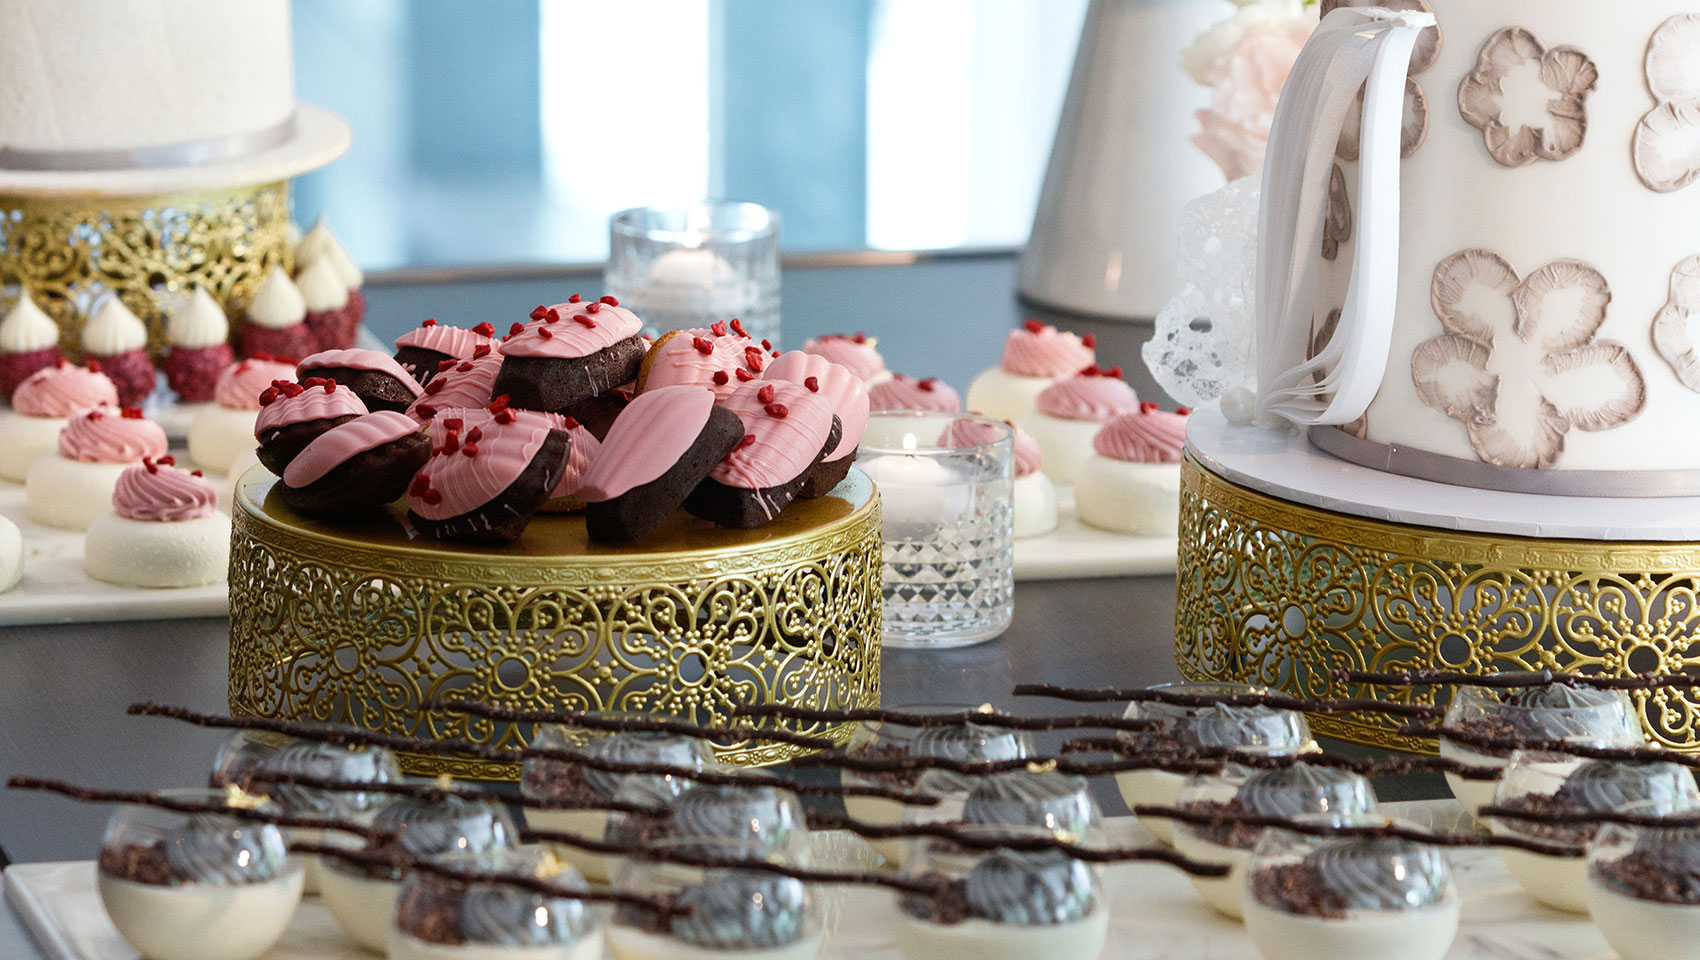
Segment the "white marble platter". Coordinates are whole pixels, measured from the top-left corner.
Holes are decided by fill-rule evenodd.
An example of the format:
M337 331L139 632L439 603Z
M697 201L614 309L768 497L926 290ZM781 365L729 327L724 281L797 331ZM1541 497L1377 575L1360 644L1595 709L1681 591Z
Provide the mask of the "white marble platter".
M1178 537L1134 537L1102 531L1082 524L1076 514L1072 484L1058 487L1060 522L1057 530L1042 536L1015 540L1015 577L1017 581L1033 581L1134 576L1171 575L1177 569Z
M1157 864L1128 864L1107 868L1104 878L1112 909L1112 925L1102 960L1258 960L1244 926L1217 915L1200 900L1182 874ZM1497 853L1460 849L1450 854L1464 903L1461 926L1448 960L1606 960L1614 955L1587 918L1551 911L1526 896L1505 870ZM137 954L121 941L99 904L93 862L18 864L5 871L5 894L48 960L135 960ZM902 960L891 931L892 894L878 889L822 889L827 935L822 960ZM342 937L326 909L314 898L306 899L281 943L261 960L356 960L368 957ZM824 869L864 869L872 854L860 841L841 833L814 837L814 851ZM1452 800L1386 805L1384 811L1407 820L1440 825L1454 825L1463 814ZM1148 838L1131 818L1115 818L1111 835L1117 843L1142 844Z

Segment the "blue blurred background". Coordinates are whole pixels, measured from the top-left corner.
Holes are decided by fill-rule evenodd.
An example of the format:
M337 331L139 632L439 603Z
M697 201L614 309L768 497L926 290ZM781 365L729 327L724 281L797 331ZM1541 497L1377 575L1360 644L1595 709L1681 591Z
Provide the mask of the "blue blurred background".
M294 31L298 96L341 113L354 127L354 147L339 163L296 182L297 218L306 224L325 212L359 263L369 268L600 261L607 255L607 216L618 209L723 196L752 200L781 210L787 251L1008 246L1025 242L1087 0L483 0L294 0Z

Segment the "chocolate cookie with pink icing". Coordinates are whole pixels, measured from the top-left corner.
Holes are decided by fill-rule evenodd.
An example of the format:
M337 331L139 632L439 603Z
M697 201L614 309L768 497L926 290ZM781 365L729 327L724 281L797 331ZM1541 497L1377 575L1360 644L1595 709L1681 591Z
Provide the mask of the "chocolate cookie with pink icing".
M611 296L585 302L575 293L567 302L533 309L530 322L519 326L502 344L504 360L493 389L495 395L507 395L515 407L573 415L574 407L637 378L645 352L640 319Z
M636 396L613 423L598 453L581 475L576 496L587 504L586 524L590 539L595 543L617 545L634 543L657 529L705 479L711 470L744 439L744 427L736 413L715 404L713 393L697 386L681 385L651 389Z
M1004 344L1000 364L981 373L970 385L966 398L967 408L1000 419L1011 420L1033 409L1039 394L1056 382L1096 363L1095 338L1090 334L1080 336L1034 320L1029 320L1009 334Z
M859 332L853 335L841 334L830 334L806 341L801 348L803 352L819 356L845 367L870 386L891 378L884 359L877 349L877 340Z
M305 357L296 364L296 377L303 382L312 378L333 380L351 389L371 411L386 410L403 413L424 393L418 382L393 358L378 351L358 348L324 350Z
M559 481L550 493L549 499L539 511L547 513L570 513L584 510L587 504L577 496L584 473L600 453L602 443L586 426L574 418L566 417L562 422L571 440L568 462Z
M768 365L766 379L789 381L821 395L828 402L839 419L841 432L838 444L809 471L797 494L799 499L813 499L825 495L843 481L856 457L857 449L866 427L871 407L867 389L860 378L846 368L818 355L793 350L784 354Z
M499 401L486 410L446 411L434 419L426 431L432 445L432 458L414 475L407 492L409 519L417 530L436 539L503 544L519 540L534 513L546 502L561 479L569 459L572 441L562 419L556 415L511 409Z
M59 434L56 454L39 458L31 467L26 482L26 506L31 519L48 526L83 531L109 507L114 488L125 468L146 458L166 457L168 444L164 429L143 417L140 408L100 406L70 418Z
M73 414L103 404L117 406L118 396L115 384L101 372L60 361L38 370L26 377L12 394L12 410L0 413L0 478L22 483L36 459L56 452L59 433Z
M348 388L329 380L315 378L304 384L279 379L257 395L261 407L253 428L253 440L259 444L256 454L261 463L275 474L281 475L296 456L323 433L370 412L361 399Z
M217 510L217 489L197 471L178 470L172 457L166 456L126 468L120 475L111 497L111 510L98 517L87 530L84 553L84 569L94 579L125 586L156 588L179 588L223 581L228 566L231 526L230 518Z
M870 404L873 411L910 410L922 410L949 413L962 411L962 402L958 393L943 381L932 377L917 379L901 374L894 375L869 387Z
M645 356L636 381L637 391L675 385L695 385L708 388L719 401L732 394L744 383L761 378L773 347L768 341L756 342L743 329L740 321L734 320L732 324L716 323L709 328L675 331L664 334L652 344Z
M1167 413L1148 401L1133 412L1117 415L1105 423L1094 439L1094 454L1083 464L1075 484L1077 514L1084 524L1113 532L1141 536L1174 536L1178 534L1180 467L1186 436L1188 410Z
M429 421L441 410L483 408L493 401L493 386L503 362L499 346L465 361L450 359L439 362L437 374L422 388L421 395L408 407L407 414L422 423Z
M772 522L797 495L813 468L838 447L843 430L828 398L821 392L782 379L750 383L727 399L721 406L737 415L744 427L743 441L720 461L684 502L692 515L724 527L750 530Z
M1043 452L1044 470L1057 484L1072 483L1081 466L1093 453L1093 440L1104 423L1118 414L1138 410L1140 405L1135 391L1123 380L1120 366L1105 370L1093 365L1070 377L1058 381L1039 395L1034 409L1016 418L1015 424L1037 440Z
M294 365L264 359L254 358L225 365L216 376L211 396L214 403L202 406L191 420L187 438L190 457L198 468L226 474L235 462L254 449L256 420L261 407L260 396L275 380L293 380Z
M434 319L426 319L419 327L409 331L394 341L394 360L411 375L423 388L443 369L445 360L464 361L487 355L499 345L493 326L487 322L481 322L470 329L442 324Z
M431 445L416 421L397 411L378 411L354 418L317 436L289 462L273 490L290 507L310 515L345 516L378 510L404 495L415 473L431 457Z

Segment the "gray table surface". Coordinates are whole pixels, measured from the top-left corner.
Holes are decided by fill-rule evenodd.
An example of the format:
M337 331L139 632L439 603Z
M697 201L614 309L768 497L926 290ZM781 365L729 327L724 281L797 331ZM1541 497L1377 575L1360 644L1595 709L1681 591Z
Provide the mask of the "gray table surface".
M110 787L153 789L202 782L220 735L168 721L124 717L125 705L144 698L220 712L225 706L228 622L221 619L0 628L0 779L24 772ZM1041 701L1016 702L1009 693L1017 682L1042 681L1091 686L1136 686L1179 678L1171 656L1175 585L1172 576L1019 584L1014 624L1004 638L971 648L940 652L889 651L883 664L884 700L888 705L989 702L999 707L1057 711L1066 707ZM875 265L789 265L784 275L784 344L794 346L817 333L862 331L876 336L893 369L919 376L940 376L964 392L973 374L997 362L1005 332L1031 314L1014 299L1015 257L1005 252ZM559 302L569 293L600 294L599 272L565 268L507 276L454 277L432 273L371 280L367 324L386 341L427 317L467 326L488 319L502 330L537 303ZM0 791L0 847L15 861L89 858L95 852L107 811L37 794ZM1150 334L1150 325L1079 318L1045 318L1070 329L1097 334L1101 361L1121 365L1143 397L1164 399L1139 360L1138 347ZM0 957L37 957L6 911L0 911ZM1109 813L1125 812L1108 783L1100 796Z

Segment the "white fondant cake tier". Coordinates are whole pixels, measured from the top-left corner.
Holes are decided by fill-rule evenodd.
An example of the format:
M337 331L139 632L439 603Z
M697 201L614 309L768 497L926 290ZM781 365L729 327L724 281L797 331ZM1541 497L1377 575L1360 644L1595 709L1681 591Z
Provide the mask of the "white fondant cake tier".
M0 0L0 149L50 152L130 150L252 134L285 124L294 110L289 0L126 0L122 4L104 0Z
M1682 0L1605 3L1588 0L1429 0L1444 38L1432 63L1413 75L1427 112L1407 114L1407 156L1402 160L1397 303L1386 375L1354 443L1330 427L1329 450L1381 469L1485 488L1612 496L1700 493L1700 445L1686 440L1700 416L1700 368L1687 312L1700 306L1700 232L1700 186L1679 187L1700 165L1700 81L1700 24L1666 22L1695 8ZM1318 328L1344 303L1360 206L1357 151L1345 147L1334 158L1336 197L1326 233L1338 258L1323 260L1315 307ZM1609 473L1566 486L1574 473ZM1691 471L1687 478L1638 472Z

